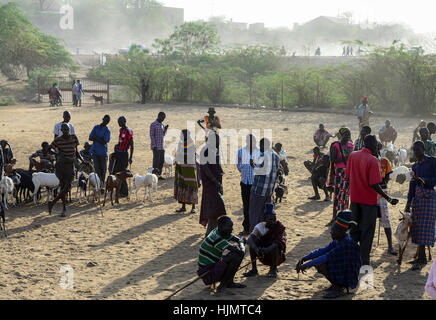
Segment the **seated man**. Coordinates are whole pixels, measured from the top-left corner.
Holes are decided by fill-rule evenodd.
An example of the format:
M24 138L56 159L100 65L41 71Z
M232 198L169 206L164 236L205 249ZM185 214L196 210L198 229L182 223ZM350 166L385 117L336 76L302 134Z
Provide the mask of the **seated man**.
M221 282L217 289L217 293L228 294L232 294L225 288L244 288L244 285L234 282L234 277L244 257L245 253L244 238L242 240L232 234L233 228L233 221L227 216L220 216L217 221L218 227L212 230L206 238L201 243L200 247L198 264L199 268L197 272L198 276L201 277L206 286ZM237 246L230 245L230 241L238 243ZM227 249L230 252L223 256L223 252Z
M92 155L90 150L91 150L92 145L87 142L85 142L84 147L79 153L82 158L84 161L80 166L77 160L77 158L75 164L77 171L82 171L88 174L89 174L94 171L91 165L93 162Z
M90 151L92 146L92 145L87 142L85 142L84 147L84 149L79 152L83 159L87 162L91 162L92 160L92 156Z
M276 268L286 260L285 251L286 253L286 238L287 236L285 230L286 229L280 221L276 220L276 214L274 210L274 205L268 202L265 206L264 216L265 222L261 222L256 225L248 239L248 243L250 250L250 254L252 266L251 270L243 275L247 277L258 275L256 260L257 256L261 263L270 267L268 276L276 279L278 271Z
M394 144L396 139L397 139L397 133L396 129L392 126L391 125L390 120L386 120L385 125L380 128L379 132L379 136L381 141L385 146L389 143L390 143Z
M328 141L331 137L335 137L332 135L327 131L325 129L323 124L321 124L320 123L319 128L315 133L313 137L314 139L314 141L318 147L322 147L325 148Z
M37 171L47 170L53 172L54 170L54 166L55 156L51 153L49 151L49 144L48 142L44 142L40 145L42 149L38 150L33 154L29 157L29 171L31 171L34 166ZM39 158L39 162L34 158Z
M304 165L308 171L312 174L312 172L316 165L322 158L324 155L325 154L321 152L319 147L314 147L313 150L313 160L311 161L308 160L304 162Z
M323 297L330 300L344 295L344 288L356 288L358 284L358 279L361 265L360 258L360 248L358 244L351 239L347 232L349 229L351 221L351 211L348 210L339 212L332 226L330 233L333 240L328 246L314 251L303 257L298 263L296 267L297 273L302 272L313 266L317 267L317 271L324 275L331 284L331 287L327 289L327 294Z
M276 143L273 148L274 151L276 152L280 159L280 165L282 168L285 175L286 177L289 173L289 169L286 155L286 151L282 148L282 144L280 143Z
M312 175L311 179L313 188L315 193L315 197L310 197L309 200L320 200L320 196L318 190L318 188L322 189L325 194L325 201L331 201L328 192L326 185L327 180L330 166L330 157L327 155L323 155L320 160L316 163L314 168L312 170Z

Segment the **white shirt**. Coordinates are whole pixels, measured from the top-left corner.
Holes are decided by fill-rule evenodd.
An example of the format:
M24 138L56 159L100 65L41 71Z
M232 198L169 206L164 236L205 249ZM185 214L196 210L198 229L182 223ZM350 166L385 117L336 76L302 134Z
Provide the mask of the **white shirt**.
M63 134L61 130L61 127L64 122L58 122L60 123L56 123L54 129L53 133L58 136L62 136ZM70 134L75 134L74 126L70 123L66 123L69 127L70 131Z
M268 231L268 228L266 228L266 222L259 222L255 227L252 232L252 234L259 238L263 237Z

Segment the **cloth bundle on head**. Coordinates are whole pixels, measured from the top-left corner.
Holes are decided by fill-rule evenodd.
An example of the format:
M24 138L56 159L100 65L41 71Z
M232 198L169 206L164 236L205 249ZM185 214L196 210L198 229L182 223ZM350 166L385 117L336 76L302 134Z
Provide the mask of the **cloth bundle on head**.
M272 203L266 203L265 206L264 215L274 215L275 217L276 213L274 209L274 204Z
M342 135L346 132L348 132L346 131L350 132L350 129L346 127L341 127L339 130L339 134Z
M362 102L368 102L368 97L363 97L362 100Z
M349 210L345 210L338 213L335 222L335 224L344 229L344 231L347 231L350 227L353 222L352 219L352 212Z

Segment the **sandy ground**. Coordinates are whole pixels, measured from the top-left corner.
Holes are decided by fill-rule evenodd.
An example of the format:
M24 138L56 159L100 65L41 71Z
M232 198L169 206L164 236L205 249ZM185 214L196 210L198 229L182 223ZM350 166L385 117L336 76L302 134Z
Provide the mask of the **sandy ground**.
M130 201L122 198L120 206L105 206L103 219L95 204L78 204L76 200L68 206L69 218L59 218L61 208L58 204L49 217L44 196L39 205L27 204L7 211L8 237L1 239L0 254L0 299L163 299L172 292L195 278L198 249L205 230L198 222L199 214L175 214L178 205L173 199L173 178L160 182L157 198L153 204L136 202L133 194ZM278 217L287 227L287 261L280 266L278 280L266 278L267 268L260 265L260 277L245 279L239 271L235 279L247 285L247 289L234 289L235 296L223 298L248 299L319 299L329 283L312 269L298 278L294 270L297 260L312 250L330 243L329 229L324 226L331 218L331 203L306 200L313 193L303 161L311 158L312 136L319 123L323 122L332 134L344 123L352 128L352 139L357 138L357 125L355 117L342 115L297 113L261 110L251 111L241 109L217 108L217 113L221 118L224 128L272 129L273 141L281 141L288 153L291 171L287 181L290 192L286 199L277 207ZM201 119L208 107L115 104L100 106L87 105L79 109L68 107L51 109L44 105L20 105L0 108L0 137L9 141L18 160L17 167L28 168L27 157L40 147L42 140L51 142L54 123L62 120L62 111L69 108L79 141L84 144L94 124L98 124L106 112L112 116L110 151L116 141L118 126L116 120L121 115L127 116L127 125L134 130L135 150L132 172L143 174L152 162L152 154L149 148L149 126L160 110L165 110L170 128L184 129L187 121ZM423 291L431 264L420 272L412 271L406 262L399 269L395 257L388 255L386 239L382 230L378 247L376 234L372 255L374 271L374 289L358 289L354 295L348 295L343 299L430 299ZM242 208L238 172L235 165L227 163L224 167L224 195L227 213L235 221L234 234L242 231ZM404 131L399 133L398 146L410 144L413 130L420 119L392 118L393 124ZM215 299L200 281L176 295L176 299ZM392 191L400 200L399 206L390 210L394 231L400 220L399 209L404 209L408 186L396 184ZM60 283L62 277L61 268L66 264L74 269L74 286L72 290L62 289ZM373 128L378 128L385 122L381 117L372 120ZM414 249L411 245L404 262L410 261ZM96 266L87 266L92 261ZM246 255L244 264L250 259Z

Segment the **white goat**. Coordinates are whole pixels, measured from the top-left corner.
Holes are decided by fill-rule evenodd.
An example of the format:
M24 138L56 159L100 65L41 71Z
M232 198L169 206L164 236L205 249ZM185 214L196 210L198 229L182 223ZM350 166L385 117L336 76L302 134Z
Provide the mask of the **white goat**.
M408 152L407 154L407 149L403 147L401 149L400 147L399 154L399 164L400 166L404 166L407 160Z
M398 183L403 184L405 182L409 182L411 179L411 169L408 168L404 166L399 166L401 167L394 168L390 176L390 181L393 183L397 182L397 178L401 175L404 175L405 177L404 181L401 183L400 182Z
M47 195L47 203L50 199L50 194L53 193L53 190L59 187L59 180L54 173L37 172L32 174L32 181L35 187L33 192L34 204L37 204L37 195L40 188L44 187L48 188Z
M100 195L101 195L100 191L101 187L101 181L98 175L94 173L90 173L88 180L89 180L89 186L90 186L88 194L88 201L92 189L93 195L93 201L100 199Z
M138 200L138 192L143 185L144 187L144 203L146 199L147 189L148 189L149 198L152 203L153 201L152 197L152 193L153 189L156 193L157 192L157 188L158 180L157 176L154 174L148 173L144 176L141 176L137 174L134 175L133 180L135 186L136 194L136 200Z
M384 148L380 150L380 155L383 157L387 158L393 165L397 166L399 162L399 151L394 147L392 143L391 143L386 147L382 147Z
M9 194L11 194L12 200L13 205L15 206L16 202L15 201L14 193L15 187L14 183L12 179L6 176L5 176L1 179L0 184L0 194L3 198L3 201L5 209L8 209L8 200Z
M165 155L165 158L163 166L164 172L166 173L167 177L172 176L172 173L174 164L174 160L171 156L167 155Z

